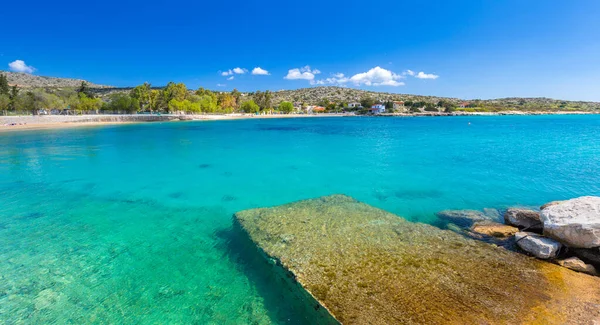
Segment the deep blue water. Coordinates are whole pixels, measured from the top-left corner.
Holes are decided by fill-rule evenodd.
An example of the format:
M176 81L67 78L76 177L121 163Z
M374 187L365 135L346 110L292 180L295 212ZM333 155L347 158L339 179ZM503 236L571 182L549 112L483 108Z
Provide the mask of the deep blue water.
M513 205L538 206L549 201L587 195L600 195L600 116L502 116L496 117L342 118L271 119L200 122L179 122L0 133L0 323L116 323L139 324L169 323L234 324L303 323L303 316L293 304L288 304L276 281L248 256L231 229L231 216L236 210L275 205L328 194L343 193L418 222L435 223L434 212L445 209L505 208Z

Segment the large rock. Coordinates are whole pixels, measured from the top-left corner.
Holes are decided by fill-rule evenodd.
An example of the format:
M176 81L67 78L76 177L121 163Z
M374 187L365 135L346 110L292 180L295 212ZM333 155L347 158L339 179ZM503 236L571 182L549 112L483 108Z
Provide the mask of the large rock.
M474 210L444 210L437 213L437 217L451 223L453 223L459 226L468 228L468 227L472 226L475 222L487 220L491 221L493 218L480 211Z
M590 248L600 246L600 197L587 196L561 202L547 207L542 210L541 215L544 227L544 234L548 236L556 239L570 247L581 248Z
M528 228L532 230L542 230L542 223L540 217L540 213L532 210L519 208L510 208L505 212L504 217L505 223L518 227Z
M580 272L592 275L598 275L598 274L594 266L587 264L583 261L580 259L576 257L571 257L566 259L557 261L559 262L557 263L562 266L578 272Z
M519 232L515 234L515 238L518 246L525 251L540 259L546 259L555 258L558 254L561 247L560 243L550 238L544 237L534 233L528 232Z
M469 229L473 232L487 236L499 238L507 238L512 236L520 230L515 227L507 225L494 222L486 221L481 221L476 223Z
M466 238L453 232L418 223L411 223L397 216L342 195L335 195L276 207L249 210L235 213L234 225L257 246L259 251L271 264L274 270L287 284L289 290L302 292L315 311L326 311L335 320L345 324L508 324L535 323L544 324L585 323L600 316L600 278L592 277L481 242ZM328 322L321 318L308 323Z

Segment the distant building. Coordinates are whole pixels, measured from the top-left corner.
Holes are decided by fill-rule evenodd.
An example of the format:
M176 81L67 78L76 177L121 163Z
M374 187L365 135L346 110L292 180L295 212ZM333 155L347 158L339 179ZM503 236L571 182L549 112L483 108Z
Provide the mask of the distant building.
M373 105L370 109L368 109L371 113L376 114L386 113L385 112L385 105L383 104L375 104L377 105Z
M393 104L393 108L395 111L399 111L402 112L406 111L405 103L402 101L394 101Z
M360 108L362 107L360 103L356 102L352 103L348 103L348 108Z
M461 108L466 108L471 104L467 102L463 102L458 106Z
M324 107L316 106L307 106L306 109L307 113L320 113L325 111L325 109Z

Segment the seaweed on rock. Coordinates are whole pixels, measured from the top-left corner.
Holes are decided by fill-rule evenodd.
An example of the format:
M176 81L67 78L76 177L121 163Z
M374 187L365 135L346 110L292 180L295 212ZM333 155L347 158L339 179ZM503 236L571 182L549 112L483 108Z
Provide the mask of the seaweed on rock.
M449 231L418 223L412 223L390 213L370 206L343 195L335 195L274 207L242 211L235 214L235 221L264 254L300 284L298 288L311 296L342 324L391 324L504 323L509 324L539 322L547 324L571 322L578 323L600 317L600 279L578 274L552 264L542 262L495 246L469 239Z

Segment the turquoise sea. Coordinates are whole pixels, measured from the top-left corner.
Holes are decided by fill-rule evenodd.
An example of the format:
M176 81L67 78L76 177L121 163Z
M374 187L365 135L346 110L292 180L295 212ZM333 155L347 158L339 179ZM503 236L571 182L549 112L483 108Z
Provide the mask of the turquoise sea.
M513 205L538 206L549 201L587 195L600 195L600 116L499 116L473 117L379 118L374 117L269 119L199 122L179 122L0 133L0 323L5 324L287 324L299 324L309 322L261 261L254 258L232 230L232 214L240 209L268 206L340 192L418 222L436 223L435 211L446 209L506 208Z

